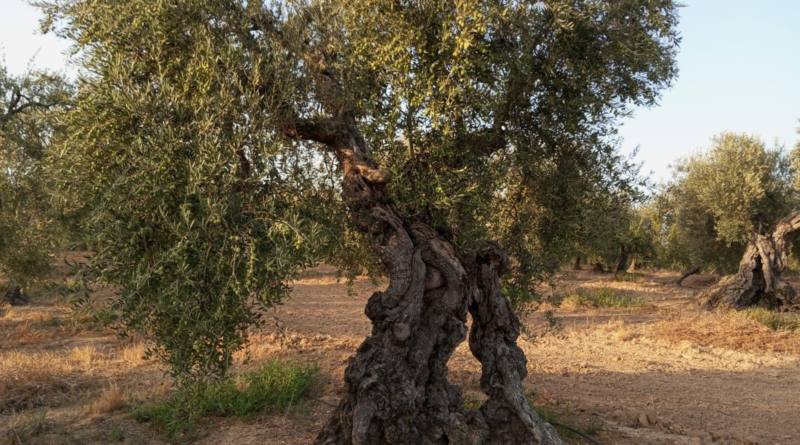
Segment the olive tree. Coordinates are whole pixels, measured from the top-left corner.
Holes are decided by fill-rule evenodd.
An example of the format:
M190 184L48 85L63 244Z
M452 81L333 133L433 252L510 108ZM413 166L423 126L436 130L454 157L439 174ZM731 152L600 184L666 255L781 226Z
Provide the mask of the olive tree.
M314 261L347 255L347 261L369 261L362 249L367 245L390 281L387 289L372 294L364 310L374 329L347 365L343 398L316 441L322 444L356 443L561 443L551 428L530 409L521 389L527 370L523 351L516 345L520 324L503 292L505 272L524 280L534 263L530 254L540 241L531 228L548 220L535 214L575 208L571 178L608 164L614 152L607 142L617 120L633 104L650 105L675 75L676 15L673 1L357 1L319 0L276 2L225 0L126 1L64 0L44 3L48 26L72 40L83 68L76 108L67 119L72 130L62 149L63 189L89 208L87 220L104 278L120 286L120 305L128 323L154 333L164 357L180 369L226 368L232 347L243 343L245 328L258 314L249 305L254 299L268 305L284 296L293 273ZM481 387L488 397L478 410L465 410L458 389L447 380L447 361L467 335L467 316L472 317L468 346L482 365Z
M701 295L702 303L708 307L724 306L739 307L761 305L769 307L790 306L794 300L794 292L780 277L786 266L799 218L795 212L797 200L792 188L793 177L789 159L780 147L767 148L763 142L752 136L724 133L713 139L712 145L708 152L687 159L678 166L675 179L667 188L662 203L667 211L664 213L667 230L668 255L685 266L712 266L720 270L735 270L736 259L739 259L738 272L721 280L717 285Z
M578 255L595 260L595 267L611 271L616 275L636 266L636 261L648 259L653 253L653 237L651 219L647 216L646 197L640 190L628 190L622 189L610 193L606 191L593 195L590 201L583 205L583 218L576 244Z
M57 128L55 115L62 111L69 98L70 90L62 78L51 73L31 71L18 76L12 75L0 64L0 273L9 281L6 297L11 304L21 303L27 300L25 296L26 287L34 281L43 277L49 269L52 250L58 230L54 226L54 213L51 206L47 170L47 154L56 137Z

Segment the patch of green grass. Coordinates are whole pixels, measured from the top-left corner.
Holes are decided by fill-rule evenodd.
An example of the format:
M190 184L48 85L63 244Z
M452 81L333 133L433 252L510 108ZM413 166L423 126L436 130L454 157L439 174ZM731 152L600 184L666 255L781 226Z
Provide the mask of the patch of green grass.
M108 433L108 439L109 443L115 443L123 442L125 438L124 432L122 428L118 426L114 426Z
M476 393L468 393L470 392L464 394L463 399L463 404L465 408L471 410L478 409L486 399L484 396L477 395Z
M563 416L548 407L534 404L533 401L534 397L534 393L529 393L525 395L530 406L538 415L543 420L554 426L558 431L562 438L576 440L587 441L591 443L594 439L603 429L603 422L599 417L595 416L583 420L570 416ZM476 392L467 391L463 397L463 404L466 409L478 409L486 399L486 397Z
M635 307L644 306L646 302L641 298L618 293L609 288L586 289L580 288L576 292L565 297L560 304L565 305L571 305L577 307L617 308Z
M561 321L555 314L553 310L546 310L543 315L545 319L548 324L548 329L555 331L559 330L563 327Z
M770 311L770 310L762 308L751 308L741 311L746 317L763 325L773 330L800 330L800 314L796 313L786 313Z
M133 411L134 417L141 422L152 422L165 432L169 438L177 442L192 436L199 418L207 416L230 416L244 418L266 411L286 409L301 402L311 388L318 369L309 366L290 364L278 361L270 361L256 371L238 376L182 388L167 400L142 405Z
M598 417L593 416L586 421L579 421L578 419L568 418L559 415L554 411L547 407L531 403L531 406L541 419L554 426L563 438L576 439L586 439L586 437L592 438L596 437L603 428L602 422Z
M620 272L615 276L615 280L618 281L633 282L641 280L645 274L638 272Z

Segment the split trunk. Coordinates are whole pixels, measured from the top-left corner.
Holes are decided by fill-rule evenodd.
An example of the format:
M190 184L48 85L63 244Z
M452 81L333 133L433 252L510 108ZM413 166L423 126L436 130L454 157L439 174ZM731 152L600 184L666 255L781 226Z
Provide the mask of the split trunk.
M800 212L795 212L778 222L773 232L767 235L759 234L754 236L748 244L736 274L726 276L716 285L701 295L700 304L709 309L720 307L742 308L754 306L785 310L797 308L799 303L795 290L780 276L786 267L790 248L800 226Z
M500 290L500 277L509 264L506 255L498 246L489 243L480 251L469 255L459 254L448 240L424 223L405 220L392 205L385 192L387 176L369 160L364 142L354 124L346 121L299 124L286 130L288 136L321 142L335 153L343 169L343 194L355 226L368 236L388 272L389 284L386 290L374 293L367 302L365 313L372 323L372 332L350 360L346 370L343 397L316 441L318 445L415 444L562 444L553 428L532 411L524 395L522 383L527 374L525 355L516 343L520 328L518 319ZM473 318L469 338L470 351L482 364L481 389L488 397L478 410L465 409L458 387L449 382L447 363L456 348L467 336L467 314Z

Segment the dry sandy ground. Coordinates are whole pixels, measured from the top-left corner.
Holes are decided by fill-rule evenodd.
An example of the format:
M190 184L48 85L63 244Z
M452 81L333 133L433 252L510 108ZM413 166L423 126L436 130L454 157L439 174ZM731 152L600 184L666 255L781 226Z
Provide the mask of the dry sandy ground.
M563 424L601 426L595 440L604 444L800 444L800 332L771 330L736 313L703 313L693 305L693 295L711 281L706 277L691 277L684 288L674 286L675 273L645 273L634 281L614 281L611 277L587 272L569 272L561 275L549 293L566 294L577 288L604 288L645 299L645 306L619 309L553 308L546 303L523 314L526 333L519 341L529 360L526 389L539 405L556 414ZM133 421L128 410L135 401L165 395L171 387L158 366L142 359L142 343L121 340L108 331L95 331L71 325L66 309L53 302L0 310L0 444L106 444L112 436L130 444L162 444L164 438L150 426ZM237 357L239 370L276 357L318 364L321 375L311 401L287 413L265 415L246 421L217 418L206 420L196 444L309 444L337 400L346 361L370 329L362 308L368 296L380 286L362 278L349 287L322 268L295 284L293 298L268 313L266 326L253 334L250 346ZM452 379L463 387L467 398L478 398L479 367L463 344L450 361Z

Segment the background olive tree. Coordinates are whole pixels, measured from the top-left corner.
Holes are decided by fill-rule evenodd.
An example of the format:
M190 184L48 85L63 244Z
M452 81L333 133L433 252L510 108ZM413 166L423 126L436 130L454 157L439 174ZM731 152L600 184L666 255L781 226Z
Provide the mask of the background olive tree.
M768 148L763 142L752 136L729 133L724 133L714 138L708 151L689 158L680 163L671 182L667 184L656 201L661 225L660 250L664 265L689 269L697 268L730 273L739 268L736 280L726 279L703 296L706 306L726 304L738 307L759 304L770 306L782 305L779 300L792 298L774 296L785 292L792 292L780 281L780 274L786 266L795 230L788 226L781 228L789 217L797 210L798 197L793 184L796 176L791 167L791 156L780 147ZM782 233L780 241L774 237L777 229ZM730 304L720 301L731 300Z
M61 239L62 231L57 223L58 215L51 202L52 191L48 171L48 152L58 138L59 129L56 116L63 111L69 99L70 89L62 77L46 72L30 71L18 76L10 75L4 66L0 64L0 273L8 282L6 297L13 303L26 301L25 291L31 283L44 277L48 271L52 261L50 254Z

